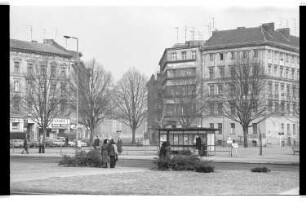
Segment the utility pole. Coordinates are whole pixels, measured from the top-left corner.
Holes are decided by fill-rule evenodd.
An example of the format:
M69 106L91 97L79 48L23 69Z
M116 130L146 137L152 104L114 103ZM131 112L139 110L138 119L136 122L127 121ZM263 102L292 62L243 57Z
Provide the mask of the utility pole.
M187 26L185 24L185 31L184 29L185 33L185 41L186 43L187 35Z
M191 32L190 30L191 36L191 40L194 40L195 36L195 27L191 27Z
M32 25L30 25L30 36L32 42Z

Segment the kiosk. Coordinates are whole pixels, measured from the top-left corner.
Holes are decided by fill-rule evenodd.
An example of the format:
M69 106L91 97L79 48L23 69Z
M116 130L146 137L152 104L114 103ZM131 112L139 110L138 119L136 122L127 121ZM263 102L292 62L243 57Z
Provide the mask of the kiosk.
M161 147L162 143L166 141L170 141L171 150L173 153L184 150L189 150L194 153L196 146L195 141L196 137L200 137L203 147L204 153L207 155L211 155L215 149L215 131L219 130L218 129L208 128L162 128L160 129L159 130L159 146Z

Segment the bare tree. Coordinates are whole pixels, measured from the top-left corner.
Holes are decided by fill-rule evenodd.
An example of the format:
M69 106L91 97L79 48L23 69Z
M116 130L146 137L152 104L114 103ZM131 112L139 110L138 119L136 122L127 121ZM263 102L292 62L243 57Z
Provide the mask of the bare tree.
M147 78L143 75L139 73L136 69L132 68L124 74L116 86L115 95L116 112L115 116L117 120L130 127L132 131L132 143L135 144L135 135L137 128L139 128L143 121L146 115L147 109L147 87L146 89Z
M164 102L162 115L168 114L178 123L183 127L189 127L194 124L196 119L199 119L202 115L206 108L206 99L202 98L201 78L192 78L194 79L182 80L176 80L174 86L166 86L163 98Z
M107 118L111 116L114 105L112 105L111 87L112 87L112 74L106 71L95 59L91 59L84 67L83 63L75 66L75 74L73 75L73 79L71 89L72 94L71 99L71 110L76 111L76 98L77 88L79 91L79 122L90 129L90 142L94 141L93 140L94 134L96 127L100 124Z
M62 115L67 115L67 101L66 97L67 93L67 88L69 85L69 80L66 74L66 70L61 72L55 63L51 63L48 67L48 60L45 60L38 65L35 73L34 70L30 71L25 75L26 81L26 87L25 91L20 100L19 104L20 110L23 114L23 116L31 119L36 122L43 132L43 144L42 151L44 154L45 140L47 133L47 129L55 117Z
M243 129L244 143L244 147L248 147L248 128L254 123L258 124L274 114L275 114L275 111L269 110L268 101L266 93L266 87L267 79L264 73L264 68L261 62L257 59L250 56L248 52L244 52L242 55L238 54L235 61L231 67L230 65L231 77L232 77L228 82L224 83L225 89L223 100L223 112L225 116L234 121L239 123Z

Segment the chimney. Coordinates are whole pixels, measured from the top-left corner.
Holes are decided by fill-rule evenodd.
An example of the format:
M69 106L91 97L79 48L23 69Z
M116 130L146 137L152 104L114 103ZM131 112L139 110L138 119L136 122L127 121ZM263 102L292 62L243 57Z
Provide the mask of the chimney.
M280 32L280 33L288 39L289 39L290 35L290 28L280 28L282 29L277 29L276 31Z
M46 44L52 45L56 42L52 39L44 39L43 43Z
M274 23L266 23L262 24L263 29L270 33L274 32Z

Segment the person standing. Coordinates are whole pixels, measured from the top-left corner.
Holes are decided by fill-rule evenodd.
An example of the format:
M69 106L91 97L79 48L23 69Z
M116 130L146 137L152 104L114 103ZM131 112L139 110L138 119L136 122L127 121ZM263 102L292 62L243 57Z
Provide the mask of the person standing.
M44 153L44 152L43 149L44 151L43 144L43 135L40 135L39 142L39 153Z
M93 144L94 149L97 149L95 148L99 147L100 141L98 137L99 136L96 136Z
M119 135L117 143L118 154L121 155L122 151L122 141L120 137Z
M68 147L69 140L67 136L65 139L65 146Z
M110 161L110 168L115 168L116 162L116 160L117 148L113 139L111 139L108 145L108 153Z
M103 142L102 146L101 147L102 164L103 169L104 168L108 168L109 163L110 161L108 151L108 141L106 138Z
M23 154L25 151L28 155L29 154L28 149L28 142L26 137L24 140L23 147L24 149L21 153Z

